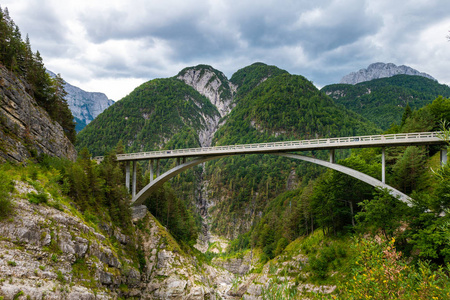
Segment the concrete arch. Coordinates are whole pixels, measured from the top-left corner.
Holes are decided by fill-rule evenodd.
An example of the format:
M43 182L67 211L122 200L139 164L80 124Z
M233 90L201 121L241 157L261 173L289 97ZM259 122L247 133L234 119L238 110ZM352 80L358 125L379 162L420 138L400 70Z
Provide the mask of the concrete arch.
M334 163L332 163L322 160L305 156L295 154L283 153L276 153L275 155L301 160L324 166L331 169L335 170L353 177L357 179L367 183L377 188L384 188L388 189L391 195L396 198L406 203L411 206L412 205L411 198L405 194L390 186L375 178L363 173L347 167Z
M378 188L385 188L390 191L391 195L406 203L411 206L412 205L411 198L398 190L366 174L344 166L318 159L296 154L284 153L269 153L271 154L305 161L320 165L341 172ZM188 162L179 165L174 168L167 171L152 181L139 192L132 200L132 206L141 205L152 193L162 186L165 182L184 171L197 165L208 161L237 154L230 154L227 155L200 157Z
M214 156L200 157L188 162L179 165L173 168L162 174L143 188L132 200L132 206L137 206L142 204L151 194L153 192L160 188L166 182L177 175L181 173L187 169L191 168L197 165L208 161L225 157L231 155L223 155L219 156Z

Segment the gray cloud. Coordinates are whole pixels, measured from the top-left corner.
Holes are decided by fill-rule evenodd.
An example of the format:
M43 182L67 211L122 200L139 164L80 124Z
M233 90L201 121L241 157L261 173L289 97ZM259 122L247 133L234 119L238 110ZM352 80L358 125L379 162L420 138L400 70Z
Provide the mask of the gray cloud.
M371 63L379 61L406 64L428 73L445 83L450 83L450 76L447 71L450 66L450 44L445 37L450 29L450 2L443 0L414 0L398 2L387 0L370 1L354 0L259 0L256 6L255 1L179 0L155 1L135 0L132 5L124 1L106 1L70 0L62 2L54 0L30 1L5 0L3 6L9 7L11 15L23 32L29 33L33 49L39 49L47 65L51 66L55 72L66 72L65 79L87 84L99 81L103 82L132 79L147 80L158 77L172 76L185 67L202 63L209 64L225 73L229 77L237 70L256 61L276 65L294 74L303 75L320 86L337 82L347 73L366 67ZM124 91L110 97L117 99L130 92Z

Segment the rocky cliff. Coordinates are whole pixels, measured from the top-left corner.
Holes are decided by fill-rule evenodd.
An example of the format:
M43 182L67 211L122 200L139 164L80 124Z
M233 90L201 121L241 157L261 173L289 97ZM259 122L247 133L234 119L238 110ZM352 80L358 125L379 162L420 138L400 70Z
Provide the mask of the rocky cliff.
M78 132L81 130L95 118L107 108L112 105L114 101L107 98L107 97L104 93L94 92L88 92L81 89L66 82L65 83L64 87L67 93L65 98L73 115L76 123L76 131ZM56 75L52 71L47 70L50 76L55 77Z
M226 77L223 73L209 66L203 65L199 65L197 66L183 69L176 77L181 80L196 90L202 95L209 99L212 104L217 108L221 118L222 118L228 115L234 106L233 101L233 97L236 92L236 88ZM220 118L210 118L207 116L203 116L207 125L205 127L199 134L199 139L202 147L207 147L211 146L212 139L219 126Z
M228 290L233 276L228 271L211 267L198 261L196 257L184 251L158 221L145 211L141 214L142 219L134 219L133 234L125 235L113 224L104 220L94 223L85 219L64 196L55 197L49 194L47 204L31 204L24 195L38 192L32 185L28 184L28 178L24 181L15 181L15 191L12 195L15 207L14 215L7 220L0 221L0 299L17 299L21 296L33 299L115 299L119 298L150 299L222 299Z
M72 160L76 159L76 151L73 145L65 135L62 127L56 122L52 121L48 114L44 111L28 93L29 88L27 84L6 69L0 65L0 162L8 161L21 162L25 161L29 158L44 153L52 156L65 157Z
M356 84L362 82L369 81L374 79L390 77L401 74L407 75L411 75L422 76L433 80L437 80L431 76L425 73L420 72L410 67L404 65L398 66L392 63L383 63L380 62L369 65L367 69L361 69L357 72L353 72L345 76L341 79L340 83L351 84Z

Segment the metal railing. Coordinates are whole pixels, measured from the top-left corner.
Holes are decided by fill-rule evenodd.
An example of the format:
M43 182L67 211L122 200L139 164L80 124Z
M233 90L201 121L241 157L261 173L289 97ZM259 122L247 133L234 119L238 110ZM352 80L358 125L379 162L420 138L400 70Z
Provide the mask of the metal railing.
M442 132L421 132L419 133L408 133L381 135L358 136L305 140L247 144L221 146L198 148L193 148L131 153L117 155L117 159L121 161L132 160L141 160L157 158L168 158L207 155L244 153L286 151L293 150L303 151L315 149L365 147L385 145L393 145L436 143L445 143L440 137ZM92 159L99 161L103 160L104 156L98 156Z

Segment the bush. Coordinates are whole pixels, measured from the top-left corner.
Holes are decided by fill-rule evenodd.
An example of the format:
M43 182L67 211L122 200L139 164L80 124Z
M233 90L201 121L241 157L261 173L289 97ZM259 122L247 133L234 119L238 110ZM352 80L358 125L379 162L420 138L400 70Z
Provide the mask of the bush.
M448 268L440 268L434 271L428 262L419 261L416 265L408 264L406 260L402 258L402 253L397 251L394 246L394 238L389 242L379 242L373 239L361 239L356 241L354 247L358 255L353 264L352 272L346 281L340 283L339 290L339 299L450 299L450 281L448 275Z
M47 203L48 201L48 196L46 193L42 192L37 193L33 192L27 194L27 197L30 203L38 204L43 203Z
M10 194L14 189L14 184L13 182L6 173L2 170L0 170L0 220L4 219L5 218L12 212L13 206L10 198Z

